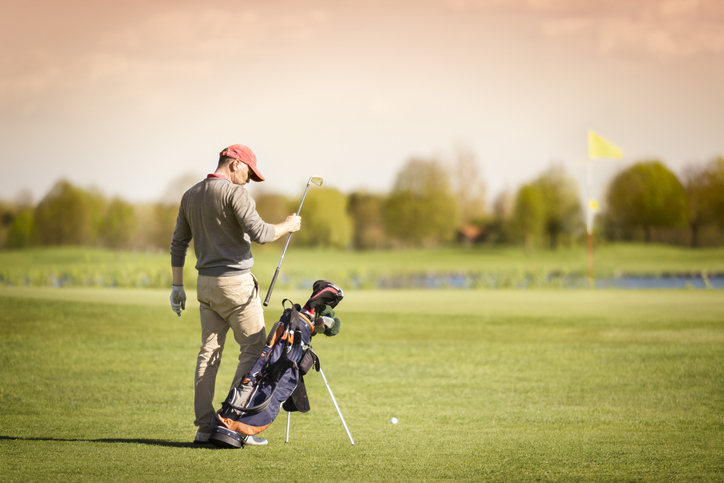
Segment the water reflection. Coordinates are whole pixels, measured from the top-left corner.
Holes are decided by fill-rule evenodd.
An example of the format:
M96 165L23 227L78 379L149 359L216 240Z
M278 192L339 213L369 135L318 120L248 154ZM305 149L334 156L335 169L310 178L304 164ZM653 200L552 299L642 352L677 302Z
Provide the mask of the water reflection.
M379 289L507 289L564 288L568 289L587 288L588 282L586 276L565 274L531 275L471 274L408 274L406 275L377 277L372 284ZM657 276L623 276L607 278L600 278L595 281L595 289L724 289L724 274L709 275L695 274L670 274ZM370 287L370 280L352 280L353 284L358 288Z

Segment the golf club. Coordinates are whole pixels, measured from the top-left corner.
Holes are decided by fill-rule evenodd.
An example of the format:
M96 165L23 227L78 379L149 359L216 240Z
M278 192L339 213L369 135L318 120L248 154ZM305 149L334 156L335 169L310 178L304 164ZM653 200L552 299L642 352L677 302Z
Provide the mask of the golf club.
M287 240L278 265L276 269L263 304L264 306L268 306L273 289L279 273L287 249L293 233L289 233ZM295 215L299 215L310 184L314 184L320 187L323 183L323 177L315 176L310 177L306 186L298 209Z

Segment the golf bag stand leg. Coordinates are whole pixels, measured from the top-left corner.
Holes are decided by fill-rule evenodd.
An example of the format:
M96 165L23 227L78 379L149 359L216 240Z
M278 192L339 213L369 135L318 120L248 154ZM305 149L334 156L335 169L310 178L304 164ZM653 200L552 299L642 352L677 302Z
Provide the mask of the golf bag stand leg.
M287 419L286 436L285 443L288 443L289 441L290 421L291 416L291 412L289 410L287 413Z
M355 444L341 412L334 396L325 376L320 366L319 371L322 377L330 395L336 409L338 413L352 445Z

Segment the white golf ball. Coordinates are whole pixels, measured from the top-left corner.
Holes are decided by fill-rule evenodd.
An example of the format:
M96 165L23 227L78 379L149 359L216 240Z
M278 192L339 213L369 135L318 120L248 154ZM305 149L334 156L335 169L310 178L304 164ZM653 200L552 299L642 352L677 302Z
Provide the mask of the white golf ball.
M396 424L398 423L398 419L395 417L394 417L390 419L390 423L392 424Z

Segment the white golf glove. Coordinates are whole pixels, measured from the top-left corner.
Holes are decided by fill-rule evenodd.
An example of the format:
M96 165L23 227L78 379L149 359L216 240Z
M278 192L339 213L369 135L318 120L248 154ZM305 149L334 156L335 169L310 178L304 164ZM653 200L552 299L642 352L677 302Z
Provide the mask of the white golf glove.
M183 285L172 285L172 292L170 296L170 300L173 312L174 310L180 318L181 315L181 310L185 310L186 295L184 289Z

